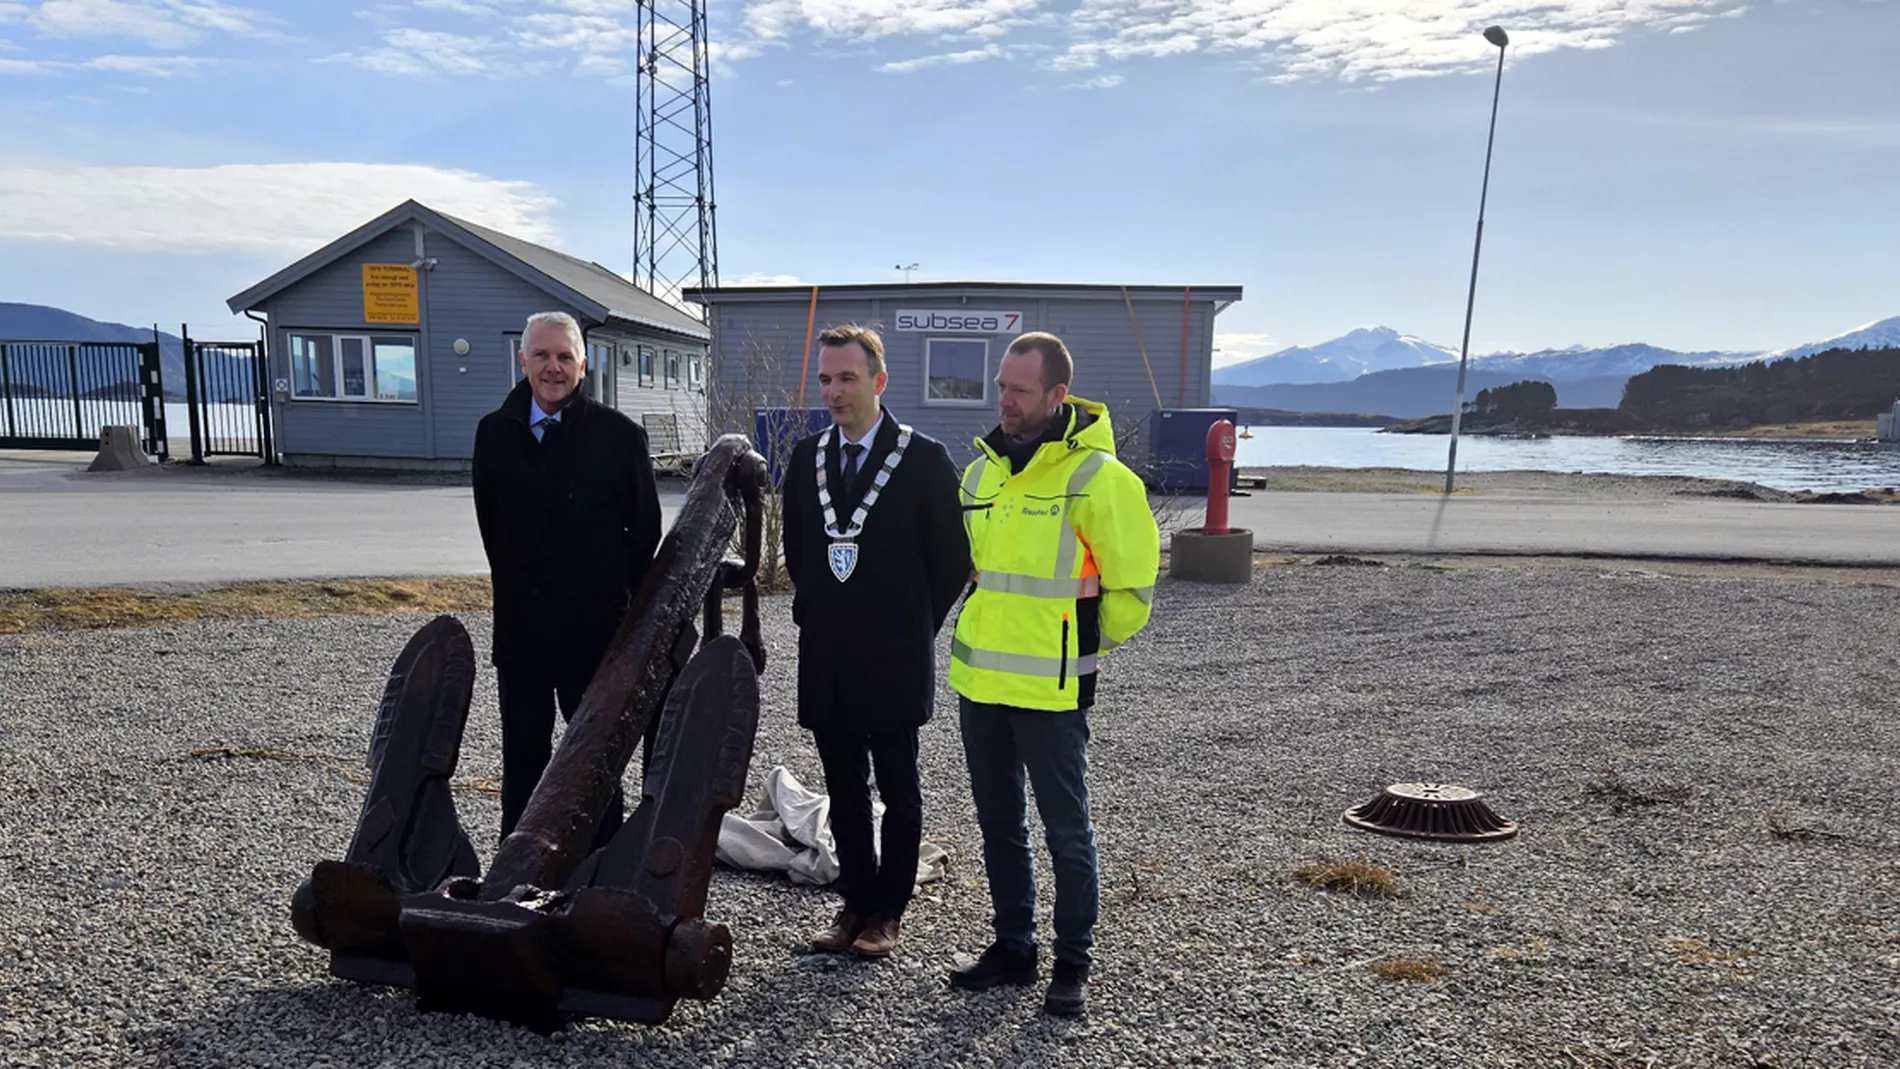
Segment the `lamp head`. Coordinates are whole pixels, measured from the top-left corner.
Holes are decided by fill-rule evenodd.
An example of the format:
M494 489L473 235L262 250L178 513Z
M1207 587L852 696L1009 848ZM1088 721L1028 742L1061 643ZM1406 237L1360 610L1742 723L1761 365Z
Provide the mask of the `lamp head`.
M1483 31L1483 35L1488 42L1497 47L1502 48L1506 47L1509 42L1508 34L1500 27L1495 25Z

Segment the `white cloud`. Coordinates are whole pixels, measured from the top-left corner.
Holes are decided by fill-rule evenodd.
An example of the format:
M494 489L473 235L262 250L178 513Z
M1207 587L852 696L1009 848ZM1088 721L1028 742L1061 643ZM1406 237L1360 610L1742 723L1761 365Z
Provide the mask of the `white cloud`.
M757 272L725 277L721 281L721 286L740 287L789 286L810 285L806 281L794 275Z
M1741 6L1734 0L1085 0L1070 20L1075 40L1057 65L1083 69L1107 61L1195 52L1251 51L1262 55L1284 81L1322 78L1388 80L1453 73L1480 68L1496 53L1478 34L1483 27L1498 23L1511 33L1513 58L1568 48L1604 49L1635 30L1670 30Z
M1107 89L1119 86L1124 80L1124 76L1117 74L1098 76L1068 85L1067 88L1078 89Z
M201 168L131 167L0 168L0 239L96 246L139 251L234 252L289 256L306 254L411 197L434 208L530 241L548 242L553 234L547 218L556 201L530 183L498 180L468 172L417 165L334 162L233 164Z
M182 48L196 43L212 31L241 36L263 36L271 16L254 9L227 4L217 0L41 0L37 3L0 5L0 17L19 20L43 37L71 39L104 37L140 40L155 48Z
M1005 50L992 44L983 48L943 54L925 56L907 60L885 63L876 69L888 73L907 73L939 66L952 65L963 65L1006 56Z
M436 11L478 17L492 17L500 14L500 6L495 3L478 0L415 0L413 7L420 10Z
M1214 357L1214 366L1222 367L1266 355L1283 347L1274 343L1270 335L1263 333L1247 333L1243 332L1225 333L1216 332L1213 337L1213 346L1218 351Z
M863 40L895 35L928 36L967 33L992 24L1016 19L1034 12L1040 0L756 0L746 8L744 22L747 29L765 40L777 39L801 28L824 36Z
M180 56L149 56L103 55L85 61L27 60L0 59L0 75L53 75L81 69L103 71L147 77L168 78L183 74L188 75L197 69L218 62L207 58Z
M1485 25L1502 24L1512 34L1511 59L1562 49L1602 49L1638 32L1686 32L1714 18L1738 18L1750 5L1739 0L738 0L730 7L715 5L712 60L718 66L745 61L775 47L796 47L804 40L857 43L908 37L939 46L916 59L891 62L879 68L892 74L994 58L1015 58L1051 46L1057 54L1046 64L1059 71L1088 70L1142 58L1230 53L1253 56L1278 81L1329 79L1378 82L1481 70L1496 55L1478 34ZM415 0L408 8L379 9L378 18L427 15L432 24L386 30L381 48L332 57L403 76L470 75L541 63L608 79L625 79L632 69L636 0ZM1002 54L957 43L1001 44L1016 41ZM51 2L120 5L129 0L47 0ZM1078 88L1109 86L1096 78L1075 83Z
M340 53L325 58L324 62L341 62L396 76L424 78L440 75L472 75L494 73L503 61L504 44L490 37L459 35L442 31L399 28L383 33L384 46L365 53Z
M180 74L187 75L202 67L213 65L218 61L209 58L182 56L158 56L102 55L77 65L87 69L98 70L160 78L170 78Z

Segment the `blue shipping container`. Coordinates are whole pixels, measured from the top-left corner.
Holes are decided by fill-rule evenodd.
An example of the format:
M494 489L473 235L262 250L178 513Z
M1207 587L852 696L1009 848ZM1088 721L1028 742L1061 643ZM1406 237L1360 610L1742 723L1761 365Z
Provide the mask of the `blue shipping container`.
M783 483L783 464L789 457L792 447L801 439L830 427L832 422L829 410L822 408L800 410L786 406L785 408L755 408L754 447L764 456L768 465L768 477L774 489Z
M1237 422L1237 410L1217 408L1196 408L1192 409L1157 409L1151 415L1147 436L1150 464L1147 482L1151 489L1164 492L1205 491L1209 488L1209 469L1206 457L1206 438L1209 428L1220 419ZM1237 481L1230 475L1230 490L1237 485Z

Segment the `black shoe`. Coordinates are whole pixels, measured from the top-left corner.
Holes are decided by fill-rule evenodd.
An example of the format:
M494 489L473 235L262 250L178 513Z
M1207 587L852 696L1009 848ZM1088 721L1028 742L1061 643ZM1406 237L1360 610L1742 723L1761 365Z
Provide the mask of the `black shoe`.
M999 986L1026 986L1034 984L1039 974L1036 950L1023 951L1011 948L999 942L987 948L975 963L965 968L953 969L950 974L950 985L964 990L977 991L987 990Z
M1054 964L1052 980L1045 994L1044 1012L1052 1016L1069 1017L1080 1017L1086 1013L1086 991L1090 966L1073 964L1059 960Z

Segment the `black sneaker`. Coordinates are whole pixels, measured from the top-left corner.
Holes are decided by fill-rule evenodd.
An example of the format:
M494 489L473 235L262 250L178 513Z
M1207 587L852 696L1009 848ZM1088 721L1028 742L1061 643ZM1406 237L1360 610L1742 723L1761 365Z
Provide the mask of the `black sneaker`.
M1074 964L1058 960L1054 965L1052 979L1045 994L1044 1012L1052 1016L1069 1017L1080 1017L1086 1013L1086 990L1090 966Z
M973 965L950 971L950 982L953 987L973 991L987 990L999 986L1027 986L1033 984L1038 976L1037 954L1033 948L1027 951L1017 950L998 942L988 947Z

